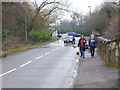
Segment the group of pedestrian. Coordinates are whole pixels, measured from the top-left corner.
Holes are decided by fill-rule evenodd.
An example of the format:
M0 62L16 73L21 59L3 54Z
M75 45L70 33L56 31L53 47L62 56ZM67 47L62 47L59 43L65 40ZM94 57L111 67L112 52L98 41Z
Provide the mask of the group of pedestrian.
M91 57L94 57L94 54L96 46L96 42L97 42L95 37L93 36L95 35L91 35L90 40L89 38L88 47L86 44L87 42L85 38L84 39L84 35L81 35L81 38L79 39L78 46L80 49L81 56L79 56L85 58L85 51L87 48L90 49Z

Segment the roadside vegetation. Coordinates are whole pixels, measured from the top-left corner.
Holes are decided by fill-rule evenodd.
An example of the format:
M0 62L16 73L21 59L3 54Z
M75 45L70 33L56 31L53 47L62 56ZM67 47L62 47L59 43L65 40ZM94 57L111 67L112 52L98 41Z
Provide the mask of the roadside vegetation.
M52 38L52 36L51 36L53 31L51 29L50 31L51 24L56 22L57 18L58 19L61 12L67 11L67 10L69 6L66 2L54 0L48 1L50 0L43 0L45 1L40 3L42 4L38 4L38 2L34 1L36 2L2 2L2 35L1 33L2 41L2 50L0 54L1 56L5 56L8 54L21 51L26 50L44 45L56 40L58 40L58 38Z
M12 45L11 47L7 46L9 47L6 47L4 51L0 52L0 57L5 57L7 55L19 52L28 50L42 46L48 44L57 40L59 40L59 38L55 37L57 38L51 38L50 40L46 41L39 42L35 44L30 44L32 45L28 44L29 45L20 44L22 45L18 44L19 45L15 44L17 45Z

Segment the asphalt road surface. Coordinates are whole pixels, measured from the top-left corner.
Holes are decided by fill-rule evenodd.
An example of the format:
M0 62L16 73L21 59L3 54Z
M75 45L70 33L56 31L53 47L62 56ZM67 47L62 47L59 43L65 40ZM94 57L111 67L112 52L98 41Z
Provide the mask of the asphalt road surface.
M71 46L64 46L63 41L61 40L54 42L44 46L30 50L23 52L10 55L2 59L2 73L0 74L0 78L2 78L2 88L68 88L72 87L72 85L74 81L74 79L77 73L78 60L76 55L75 54L75 48L74 48Z

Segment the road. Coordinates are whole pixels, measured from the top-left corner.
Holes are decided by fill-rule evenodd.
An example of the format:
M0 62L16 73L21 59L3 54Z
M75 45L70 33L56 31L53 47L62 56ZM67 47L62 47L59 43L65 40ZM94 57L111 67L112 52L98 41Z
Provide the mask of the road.
M16 53L17 54L10 55L2 59L2 74L0 74L0 78L2 78L2 88L68 88L72 87L73 82L75 77L77 73L78 60L76 55L75 54L75 48L74 48L71 46L65 46L64 47L62 39L58 41L54 42L44 46L30 50L24 52Z

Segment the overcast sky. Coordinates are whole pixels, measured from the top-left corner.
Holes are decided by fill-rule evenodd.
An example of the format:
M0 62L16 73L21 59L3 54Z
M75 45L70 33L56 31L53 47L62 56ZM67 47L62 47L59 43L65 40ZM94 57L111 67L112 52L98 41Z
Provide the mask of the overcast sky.
M90 10L88 6L91 6L91 11L94 11L96 7L100 5L103 1L106 1L104 0L68 0L70 4L71 9L77 11L78 12L82 12L84 14L88 14ZM65 15L63 15L63 18L68 19L70 18L69 14L65 13ZM41 2L43 0L36 0L37 2ZM31 1L36 1L34 0L28 0Z
M101 4L101 2L105 1L103 0L69 0L72 2L72 6L75 10L79 10L81 12L85 13L89 11L88 5L89 6L91 6L91 8L93 11L95 7Z
M100 6L101 2L102 4L104 0L68 0L72 3L71 4L72 9L78 12L80 12L84 14L88 14L90 12L90 8L87 6L91 6L91 11L94 11L96 7ZM69 14L66 14L66 17L64 17L65 19L68 18L69 19L70 18Z

